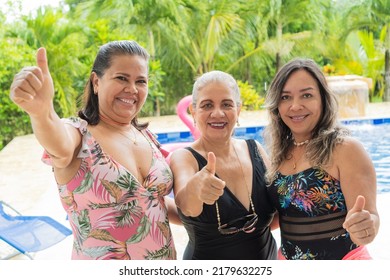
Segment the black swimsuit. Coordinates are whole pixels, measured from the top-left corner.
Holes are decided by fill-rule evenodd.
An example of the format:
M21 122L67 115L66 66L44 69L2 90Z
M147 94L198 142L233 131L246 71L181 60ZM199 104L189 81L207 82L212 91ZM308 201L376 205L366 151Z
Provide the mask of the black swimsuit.
M213 259L217 260L228 259L255 259L264 260L277 258L277 245L270 231L269 225L273 217L274 209L270 204L266 189L266 185L264 176L265 172L265 167L254 140L246 140L250 154L253 168L253 174L252 199L256 212L259 217L255 230L251 233L240 232L235 234L227 235L222 235L218 230L217 216L215 204L211 205L204 204L202 213L197 217L187 217L179 209L179 215L186 229L189 236L189 240L184 254L183 259ZM232 220L246 215L251 214L252 210L248 211L229 189L225 188L223 195L218 200L219 209L222 224ZM199 170L206 166L207 162L205 158L190 147L186 147L196 159L199 166Z

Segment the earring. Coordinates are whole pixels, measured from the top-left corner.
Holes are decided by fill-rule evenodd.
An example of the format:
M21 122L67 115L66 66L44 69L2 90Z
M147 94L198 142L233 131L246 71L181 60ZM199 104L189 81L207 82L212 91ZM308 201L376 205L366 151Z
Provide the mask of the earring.
M196 121L194 119L194 127L196 127Z
M236 122L237 127L240 127L240 124L238 118Z

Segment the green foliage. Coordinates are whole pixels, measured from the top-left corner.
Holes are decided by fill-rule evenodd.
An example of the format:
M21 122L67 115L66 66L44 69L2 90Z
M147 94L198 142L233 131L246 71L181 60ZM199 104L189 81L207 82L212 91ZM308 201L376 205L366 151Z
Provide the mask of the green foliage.
M242 109L245 110L260 110L265 101L264 98L259 95L256 91L252 85L248 84L248 82L243 82L238 80L237 82L241 93L242 105Z
M135 40L147 49L151 56L150 67L149 97L142 111L142 116L174 114L177 102L184 96L190 94L195 77L209 70L221 70L230 73L239 81L243 102L243 108L247 110L259 110L264 102L260 89L266 88L281 65L296 56L310 57L324 65L324 72L329 75L352 74L365 76L373 80L371 100L380 100L385 90L385 52L390 50L389 22L390 14L388 0L335 1L331 0L263 0L230 1L226 0L151 0L139 1L113 0L107 1L65 0L57 10L46 6L34 14L16 18L14 22L5 23L5 14L10 15L7 9L0 11L0 126L0 149L15 136L32 132L28 116L17 108L9 99L9 89L14 75L23 67L35 64L35 55L37 48L46 46L50 70L55 84L55 108L60 117L74 115L79 106L78 102L90 73L92 64L99 46L109 41L126 39ZM21 8L20 0L7 1L14 15Z
M27 134L32 132L29 116L22 111L13 103L9 97L11 83L15 74L20 70L21 65L30 64L34 59L34 53L22 40L11 38L0 38L0 60L8 63L0 63L0 150L16 136Z
M154 112L156 116L160 116L160 102L164 102L165 96L164 90L162 86L162 82L166 73L162 70L161 66L161 62L158 60L153 60L149 62L149 84L148 82L149 90L149 95L147 100L144 106L143 111L150 112Z

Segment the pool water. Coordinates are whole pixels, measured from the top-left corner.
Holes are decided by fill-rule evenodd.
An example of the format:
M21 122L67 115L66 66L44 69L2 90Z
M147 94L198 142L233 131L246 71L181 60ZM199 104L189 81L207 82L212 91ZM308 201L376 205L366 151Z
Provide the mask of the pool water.
M379 193L384 192L390 192L390 122L376 125L368 124L353 124L348 126L351 130L353 135L358 138L369 153L372 160L374 164L377 176L377 184Z
M386 118L382 119L347 120L342 122L351 130L353 136L357 138L363 145L369 154L374 164L377 176L377 187L378 193L390 192L390 118ZM183 132L161 133L156 134L161 144L189 142L193 142L193 138L189 131ZM264 128L262 125L257 127L242 127L236 128L235 135L237 138L246 139L254 138L263 144L262 132Z

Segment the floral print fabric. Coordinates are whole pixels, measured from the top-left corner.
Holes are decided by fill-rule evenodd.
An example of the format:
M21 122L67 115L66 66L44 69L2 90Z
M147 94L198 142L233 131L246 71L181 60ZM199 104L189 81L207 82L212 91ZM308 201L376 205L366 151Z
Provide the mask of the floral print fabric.
M275 179L267 190L273 203L276 207L279 213L281 230L281 252L286 259L341 259L350 251L358 247L351 240L348 233L342 227L342 223L346 215L338 215L337 213L342 214L347 212L344 196L339 181L333 177L321 168L310 168L296 174L288 175L282 175L279 171ZM320 234L316 237L315 233L309 233L304 237L302 226L308 223L312 228L314 223L319 227L323 226L321 221L327 221L329 228L326 234L331 236L323 239ZM289 237L283 230L284 228L296 229L297 232L291 232ZM294 221L286 226L283 225L283 220ZM337 215L338 220L331 221L330 217Z
M131 259L135 260L150 259L154 260L169 259L176 259L176 253L168 220L167 210L163 198L172 190L173 176L165 159L149 137L150 132L142 131L152 147L153 152L152 161L149 173L144 182L140 183L131 173L103 151L88 130L86 121L78 118L70 118L63 121L79 129L82 135L82 146L78 155L81 160L80 168L72 180L67 185L58 185L59 194L64 208L67 212L74 236L72 259ZM46 153L43 158L44 163L50 164L50 159Z

